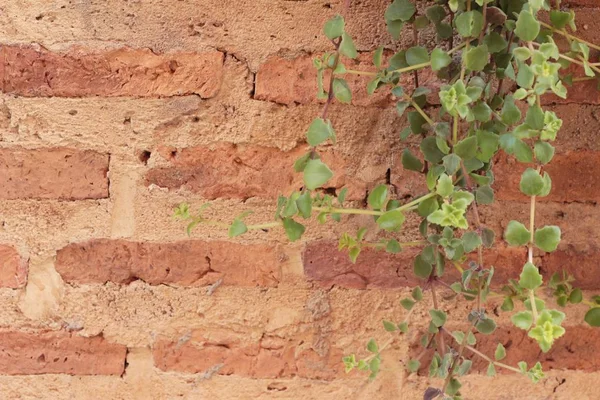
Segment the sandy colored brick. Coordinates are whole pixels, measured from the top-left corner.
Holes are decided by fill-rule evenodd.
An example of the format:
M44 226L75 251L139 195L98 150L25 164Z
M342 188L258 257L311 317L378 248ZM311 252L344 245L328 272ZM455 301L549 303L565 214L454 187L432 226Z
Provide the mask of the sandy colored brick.
M177 341L159 340L154 346L154 354L155 366L164 371L172 371L192 373L201 373L215 368L218 374L243 376L257 378L281 378L298 377L316 379L330 380L341 375L343 366L341 362L342 352L336 349L332 349L326 354L320 355L308 345L299 340L288 339L273 337L263 337L260 341L248 344L226 335L216 340L202 337L201 332L196 332L186 339Z
M600 198L600 193L598 189L600 173L600 152L580 150L582 151L572 151L556 155L551 162L543 169L550 175L552 182L552 190L547 197L538 197L538 201L581 202L597 202ZM496 180L493 186L497 198L501 200L508 200L529 201L529 197L520 192L519 185L522 173L528 166L518 162L513 158L501 154L494 169Z
M214 147L204 146L183 149L179 151L175 149L162 149L163 158L168 158L169 166L152 168L146 175L146 183L172 189L184 188L200 194L207 199L224 198L238 198L245 199L253 197L269 198L275 201L278 195L289 195L292 191L301 189L303 185L301 174L295 172L293 168L294 162L308 151L308 146L300 146L289 152L283 152L273 148L251 145L238 145L230 143L220 143ZM363 198L365 190L365 183L345 174L346 160L339 156L331 149L321 153L323 160L336 174L326 186L340 189L345 186L349 187L349 199Z
M549 278L554 273L562 274L564 270L575 278L574 286L584 289L591 289L596 290L600 288L600 268L598 264L598 259L600 259L600 251L595 242L590 241L588 245L561 245L559 249L551 253L548 253L543 256L542 269Z
M0 55L3 61L3 66L0 70L0 79L3 83L2 92L29 97L52 97L124 96L143 97L152 97L196 94L203 98L214 97L220 88L223 70L223 52L191 53L175 53L158 55L147 49L143 50L124 48L99 52L92 52L88 49L77 47L62 53L58 53L28 46L4 46L0 47Z
M167 284L186 286L199 286L212 284L221 279L226 285L257 286L276 286L280 279L280 267L278 251L271 245L244 245L215 241L185 241L166 243L135 242L122 240L99 239L81 243L71 244L58 251L55 268L66 282L79 284L112 282L122 284L127 284L138 279L152 285Z
M27 280L27 275L28 263L26 259L22 258L14 247L7 245L0 244L0 287L15 288L19 288L24 286Z
M109 155L87 150L82 150L67 148L48 148L28 149L13 147L13 148L0 148L0 199L52 199L69 200L98 199L108 197L108 171Z
M27 332L5 331L0 333L0 374L11 375L54 374L87 375L120 375L124 372L126 355L127 350L125 346L109 343L100 336L88 338L62 331L52 332Z

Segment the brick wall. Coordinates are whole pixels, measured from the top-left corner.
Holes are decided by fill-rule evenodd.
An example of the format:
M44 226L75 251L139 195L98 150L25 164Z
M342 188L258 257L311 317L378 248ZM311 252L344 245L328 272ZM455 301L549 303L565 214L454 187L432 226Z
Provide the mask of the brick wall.
M401 320L404 312L397 302L416 281L411 273L413 252L407 251L397 256L367 251L354 266L335 247L338 234L374 223L368 218L348 218L338 225L321 226L312 222L302 244L288 244L280 232L255 232L230 241L223 230L200 225L189 239L180 224L171 219L172 208L184 200L196 207L210 199L209 216L224 219L253 208L249 221L271 220L276 196L298 187L300 177L292 172L292 163L305 148L304 131L318 111L311 55L330 49L320 32L324 21L342 8L343 0L143 1L38 2L17 0L0 2L0 398L7 399L206 399L263 399L418 398L427 384L425 377L407 376L401 371L417 337L398 342L386 357L386 368L375 382L367 383L364 376L342 373L341 355L361 351L369 337L387 338L380 320ZM554 191L538 208L538 222L560 224L564 239L556 253L538 255L545 277L566 267L590 292L600 289L599 207L600 143L597 139L600 97L592 84L578 83L571 91L570 102L544 101L565 120L551 169ZM369 189L388 180L399 197L416 196L425 190L417 177L401 168L399 133L404 126L386 95L366 96L363 78L349 82L356 89L352 105L330 107L340 144L323 154L336 173L332 188L348 187L350 200L362 200ZM503 375L493 380L477 374L464 380L469 398L596 398L598 332L581 325L585 307L572 307L567 336L557 342L557 349L545 357L549 378L535 387L519 376ZM347 24L362 54L355 68L367 68L371 53L380 42L394 49L382 19L387 0L354 1ZM510 219L527 216L528 206L514 179L500 176L495 185L498 203L482 209L484 223L500 234ZM512 360L539 358L539 351L501 315L501 338ZM522 251L501 247L485 256L496 266L499 279L514 277L526 257ZM599 42L597 0L570 0L576 8L582 37ZM449 299L443 305L458 320L469 311L461 304ZM499 159L498 170L515 171L523 167L508 159ZM411 239L419 221L409 217L404 239ZM425 309L416 309L417 325L424 324ZM432 77L423 72L422 84L436 86ZM496 344L483 342L483 349L493 349ZM423 43L434 43L424 34Z

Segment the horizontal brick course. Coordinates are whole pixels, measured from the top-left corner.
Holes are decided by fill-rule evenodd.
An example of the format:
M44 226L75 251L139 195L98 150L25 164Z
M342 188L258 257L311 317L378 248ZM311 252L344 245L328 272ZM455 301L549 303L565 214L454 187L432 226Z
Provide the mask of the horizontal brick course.
M332 348L327 354L321 355L302 341L272 337L266 337L255 343L241 343L237 340L226 338L217 340L204 338L195 332L190 339L173 341L165 340L159 340L154 344L153 351L155 366L164 371L171 371L191 373L203 373L213 368L217 368L217 373L223 375L236 375L255 378L289 378L297 376L302 378L330 380L343 374L342 351Z
M90 52L82 48L73 48L65 53L56 53L43 49L26 46L5 46L0 46L0 80L2 84L2 92L29 97L46 97L50 96L69 97L114 96L154 97L193 94L206 98L214 97L219 90L222 78L224 56L222 52L155 54L147 49L139 49L123 48L101 52Z
M125 346L109 343L100 336L88 338L79 336L62 331L58 332L22 332L2 331L0 335L0 374L9 375L54 374L89 375L123 375L127 350Z
M222 278L224 284L247 286L276 286L280 279L280 264L278 260L278 253L273 246L263 245L246 245L224 242L208 242L196 240L166 243L133 242L124 240L99 239L86 242L71 244L58 251L55 266L57 271L66 282L80 284L113 282L123 284L140 279L151 285L170 284L185 286L200 286L214 283Z
M14 247L7 245L0 244L0 287L13 288L19 288L24 286L27 281L27 277L28 261L22 258Z
M0 199L47 199L74 200L106 198L109 196L107 175L109 166L109 155L89 150L81 150L66 148L42 148L34 149L12 148L0 148Z

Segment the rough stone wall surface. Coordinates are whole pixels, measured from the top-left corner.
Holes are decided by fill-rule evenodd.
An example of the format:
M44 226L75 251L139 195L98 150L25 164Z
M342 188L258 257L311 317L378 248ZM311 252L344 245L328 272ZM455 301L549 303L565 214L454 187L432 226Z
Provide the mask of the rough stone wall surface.
M223 229L200 225L189 239L182 226L171 218L173 207L185 200L195 207L211 200L207 215L225 220L251 208L250 223L271 219L276 195L299 186L298 177L290 172L293 161L305 150L304 131L319 109L310 57L330 49L320 32L324 21L342 9L344 0L134 1L110 0L68 1L0 0L0 399L418 399L429 383L426 377L403 373L404 363L415 348L416 333L396 341L385 357L385 369L373 383L360 374L344 374L340 359L351 351L362 355L368 338L387 339L380 320L402 320L404 312L397 302L415 281L411 274L411 251L395 257L368 251L354 266L334 246L339 233L374 224L370 217L345 218L341 224L322 226L312 222L302 243L288 244L280 232L256 232L231 240ZM588 291L600 290L600 208L600 142L597 138L600 115L600 97L593 84L582 82L571 88L571 101L543 100L565 120L551 169L555 191L538 207L538 222L560 224L564 239L556 253L536 255L546 277L566 267ZM349 187L349 200L361 201L371 187L388 180L400 198L409 198L425 191L418 178L401 168L399 133L404 125L385 95L366 97L363 78L349 82L356 90L353 104L330 106L340 144L323 152L336 174L331 190ZM585 307L573 306L566 336L545 356L501 314L498 339L507 347L510 361L543 359L550 372L537 386L520 376L503 374L491 379L479 373L464 379L465 399L598 399L600 332L581 325ZM371 52L382 43L392 52L397 46L386 33L382 17L388 0L352 1L347 24L361 54L354 68L368 68ZM500 177L495 184L498 202L482 210L484 223L500 234L510 219L525 218L529 208L511 177ZM581 36L590 41L600 41L598 0L570 0L577 12ZM501 278L514 278L526 254L501 246L488 254ZM458 321L469 311L463 303L445 299L443 306ZM498 168L517 177L517 166L511 159L498 159ZM425 327L426 308L416 308L416 325ZM419 220L408 218L407 232L416 231ZM482 350L492 351L496 343L481 339ZM422 84L435 85L435 79L423 73ZM423 34L422 41L430 46L436 41Z

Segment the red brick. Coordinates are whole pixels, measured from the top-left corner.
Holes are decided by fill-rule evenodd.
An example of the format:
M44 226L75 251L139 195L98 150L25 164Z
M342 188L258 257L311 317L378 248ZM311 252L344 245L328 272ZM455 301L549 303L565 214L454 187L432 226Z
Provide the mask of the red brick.
M146 184L153 184L171 189L184 188L200 194L206 199L225 198L237 198L246 199L252 197L274 199L281 194L288 194L303 187L302 174L296 173L293 168L294 162L307 152L307 148L302 146L288 152L283 152L277 149L251 145L237 145L230 143L221 143L213 148L207 147L197 147L182 149L169 159L170 166L153 168L146 174ZM355 179L349 179L345 172L346 162L332 150L319 153L323 156L323 161L327 163L334 172L334 176L327 186L335 188L349 187L349 200L364 197L366 184Z
M399 288L417 285L424 282L413 275L413 260L420 250L415 248L408 248L398 254L392 254L381 251L366 249L361 252L356 263L352 264L349 259L347 250L338 251L336 243L328 241L315 241L307 244L303 253L304 273L307 279L325 287L336 286L358 289L379 288ZM500 246L490 250L484 250L484 268L495 267L495 276L494 285L499 286L505 283L509 279L518 277L523 266L526 261L526 255L522 248L513 248ZM460 278L460 273L449 263L446 268L443 280L450 284ZM471 259L476 261L477 255L473 252Z
M563 0L562 4L561 5L573 7L600 7L600 3L596 0ZM577 17L575 21L578 21Z
M12 148L1 148L0 153L0 199L49 199L72 200L107 198L109 195L107 174L109 166L109 155L89 150L80 150L65 148L46 148L34 149Z
M11 375L54 374L87 375L122 375L124 371L127 351L126 346L110 343L100 336L88 338L61 331L53 332L37 332L33 333L5 331L0 333L0 374Z
M73 48L64 53L58 53L28 46L0 46L0 55L3 65L0 69L0 79L3 83L2 92L29 97L51 97L125 96L146 97L173 96L195 94L209 99L217 94L222 80L224 55L220 52L157 54L148 49L138 49L122 48L100 52L93 52L80 48Z
M168 284L187 286L199 286L211 284L222 278L225 285L256 286L277 286L281 274L278 254L274 247L265 245L246 245L217 241L209 242L193 240L167 243L134 242L123 240L98 239L86 242L71 244L58 251L55 268L66 282L79 284L112 282L123 284L139 279L153 285Z
M543 371L554 369L565 369L583 371L596 371L600 366L600 359L597 355L597 347L600 351L600 330L587 326L566 326L566 332L564 336L557 339L548 353L543 353L536 342L527 336L527 332L523 330L510 325L502 325L491 335L476 334L477 344L473 347L492 358L499 342L506 347L506 358L500 362L516 367L519 361L525 361L530 368L538 361L542 362ZM465 349L465 356L473 361L473 368L481 372L486 371L489 363ZM422 359L422 372L426 373L433 351ZM411 345L411 354L416 355L422 351L422 347L417 341ZM456 330L465 331L468 327L464 326L461 328L447 328L451 331ZM498 372L511 372L501 368L497 368ZM455 341L454 348L459 349Z
M600 250L595 244L591 243L590 245L581 247L570 244L559 249L554 252L545 254L541 265L541 269L548 278L555 272L562 274L563 270L567 271L570 274L576 279L574 285L583 289L600 289L600 266L598 262L600 258Z
M580 150L556 155L548 165L543 168L548 172L552 180L552 191L548 196L538 198L539 201L580 202L595 202L600 200L600 192L598 188L600 184L600 152ZM529 201L529 197L520 192L519 185L522 173L528 166L518 162L513 158L502 155L495 166L494 171L496 179L494 186L496 197L501 200Z
M154 362L155 366L164 371L172 371L190 373L200 373L208 371L213 367L220 366L217 373L223 375L236 375L254 378L289 378L297 376L302 378L330 380L343 374L342 353L339 349L331 349L327 354L321 355L301 340L263 337L259 342L247 343L242 343L237 339L228 338L210 339L203 337L201 333L195 332L190 339L173 341L164 339L157 340L153 348Z
M27 279L28 264L27 260L22 258L17 251L13 247L6 245L0 245L0 287L13 288L19 288L25 286Z
M259 67L256 77L255 99L265 100L287 105L312 103L317 101L317 73L312 61L314 57L306 55L294 58L288 58L277 56L272 57ZM366 90L366 85L373 77L348 74L344 77L351 88L353 97L352 104L360 106L367 106L372 105L385 107L391 103L391 94L389 88L382 88L373 95L369 96ZM359 55L358 60L354 61L345 59L344 62L347 69L368 71L375 71L372 61L372 53L364 53ZM420 85L434 89L441 85L429 68L419 72L420 80ZM407 73L402 75L400 84L410 93L413 87L413 73ZM324 81L327 89L329 80L329 74L327 74Z

